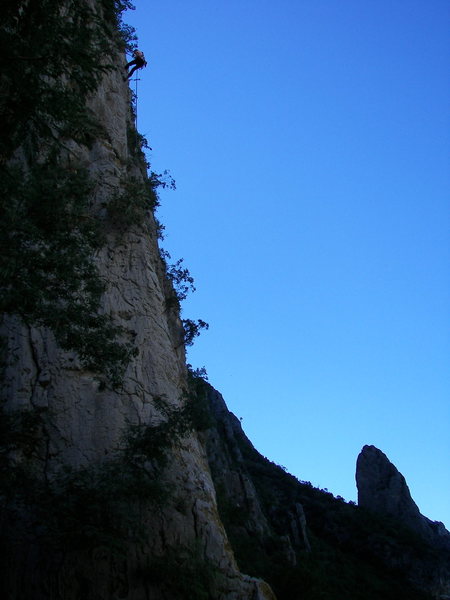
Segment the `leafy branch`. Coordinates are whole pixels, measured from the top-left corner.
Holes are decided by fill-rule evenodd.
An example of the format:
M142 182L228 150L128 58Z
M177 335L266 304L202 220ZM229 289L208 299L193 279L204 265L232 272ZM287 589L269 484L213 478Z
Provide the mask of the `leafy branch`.
M87 107L88 97L96 90L103 75L114 68L109 58L132 42L133 31L122 24L122 12L133 7L128 0L101 0L99 13L88 0L41 1L16 0L3 6L0 42L0 262L0 312L18 315L26 324L49 326L62 348L77 352L84 366L107 374L114 385L118 385L128 361L135 352L124 331L101 311L101 299L105 286L93 261L93 255L102 244L103 236L91 205L95 182L68 151L66 142L70 140L89 147L102 131L95 116Z

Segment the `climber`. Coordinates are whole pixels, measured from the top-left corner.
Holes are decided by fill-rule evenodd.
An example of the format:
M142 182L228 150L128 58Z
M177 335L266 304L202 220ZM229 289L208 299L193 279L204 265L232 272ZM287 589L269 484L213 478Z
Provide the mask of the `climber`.
M137 49L133 53L134 58L132 61L128 62L125 68L128 69L130 66L135 65L128 74L126 78L130 78L135 71L144 67L147 66L147 63L143 52Z

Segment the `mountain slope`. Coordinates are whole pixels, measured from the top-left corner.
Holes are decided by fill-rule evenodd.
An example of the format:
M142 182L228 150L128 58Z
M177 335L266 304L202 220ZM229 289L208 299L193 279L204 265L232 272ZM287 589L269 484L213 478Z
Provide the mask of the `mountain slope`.
M346 502L295 478L257 452L243 432L239 421L227 408L219 393L206 384L204 392L208 399L213 424L203 435L211 470L217 493L219 510L240 567L246 572L263 578L271 584L279 599L353 598L362 599L407 599L444 598L448 593L450 581L450 552L445 546L421 535L398 518Z

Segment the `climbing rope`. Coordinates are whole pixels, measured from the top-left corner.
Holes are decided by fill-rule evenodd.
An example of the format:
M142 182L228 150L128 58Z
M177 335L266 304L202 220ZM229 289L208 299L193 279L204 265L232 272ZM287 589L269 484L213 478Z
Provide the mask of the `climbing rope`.
M134 94L135 94L134 98L135 100L135 128L137 133L138 127L138 82L141 79L136 76L134 79L135 85L135 90Z

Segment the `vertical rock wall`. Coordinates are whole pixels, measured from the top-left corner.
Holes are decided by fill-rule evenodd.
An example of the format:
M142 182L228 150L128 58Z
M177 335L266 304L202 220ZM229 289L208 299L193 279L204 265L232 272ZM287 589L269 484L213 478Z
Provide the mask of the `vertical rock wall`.
M50 331L27 326L9 317L3 323L10 359L5 371L3 393L9 410L24 409L38 410L44 415L38 469L42 478L50 478L64 466L76 468L99 463L113 454L129 424L156 424L164 418L158 407L161 397L168 406L179 407L186 389L186 371L182 326L176 311L168 308L167 299L171 292L158 251L156 226L150 214L147 228L133 227L119 234L111 228L105 230L107 242L94 259L107 284L107 291L103 300L103 310L113 316L115 323L123 326L138 352L127 368L122 389L114 390L102 383L97 374L82 368L76 356L59 350ZM3 595L10 600L97 599L126 598L132 600L170 598L170 593L155 579L140 577L139 572L154 559L180 547L196 547L201 558L214 564L221 576L213 597L239 600L272 597L269 587L238 572L216 509L215 494L203 448L193 433L172 450L166 476L173 493L163 506L149 507L142 517L143 542L128 547L125 556L117 560L106 547L83 557L72 556L42 557L35 547L18 546L11 550L7 559ZM132 127L129 86L123 80L124 57L118 54L115 58L115 68L104 77L90 105L105 132L90 149L69 143L69 151L88 168L97 182L94 201L97 213L102 215L111 196L119 190L124 177L146 178L145 169L129 144Z
M419 558L408 556L409 548L401 554L390 552L382 547L381 551L390 566L403 569L408 572L410 579L420 587L431 590L434 598L446 598L450 591L450 534L442 523L432 521L420 513L419 509L412 498L405 478L389 460L383 452L374 446L365 445L357 458L356 478L358 493L358 506L395 523L400 530L406 527L412 540L411 547L422 545L433 549L434 555L431 561L424 551Z

